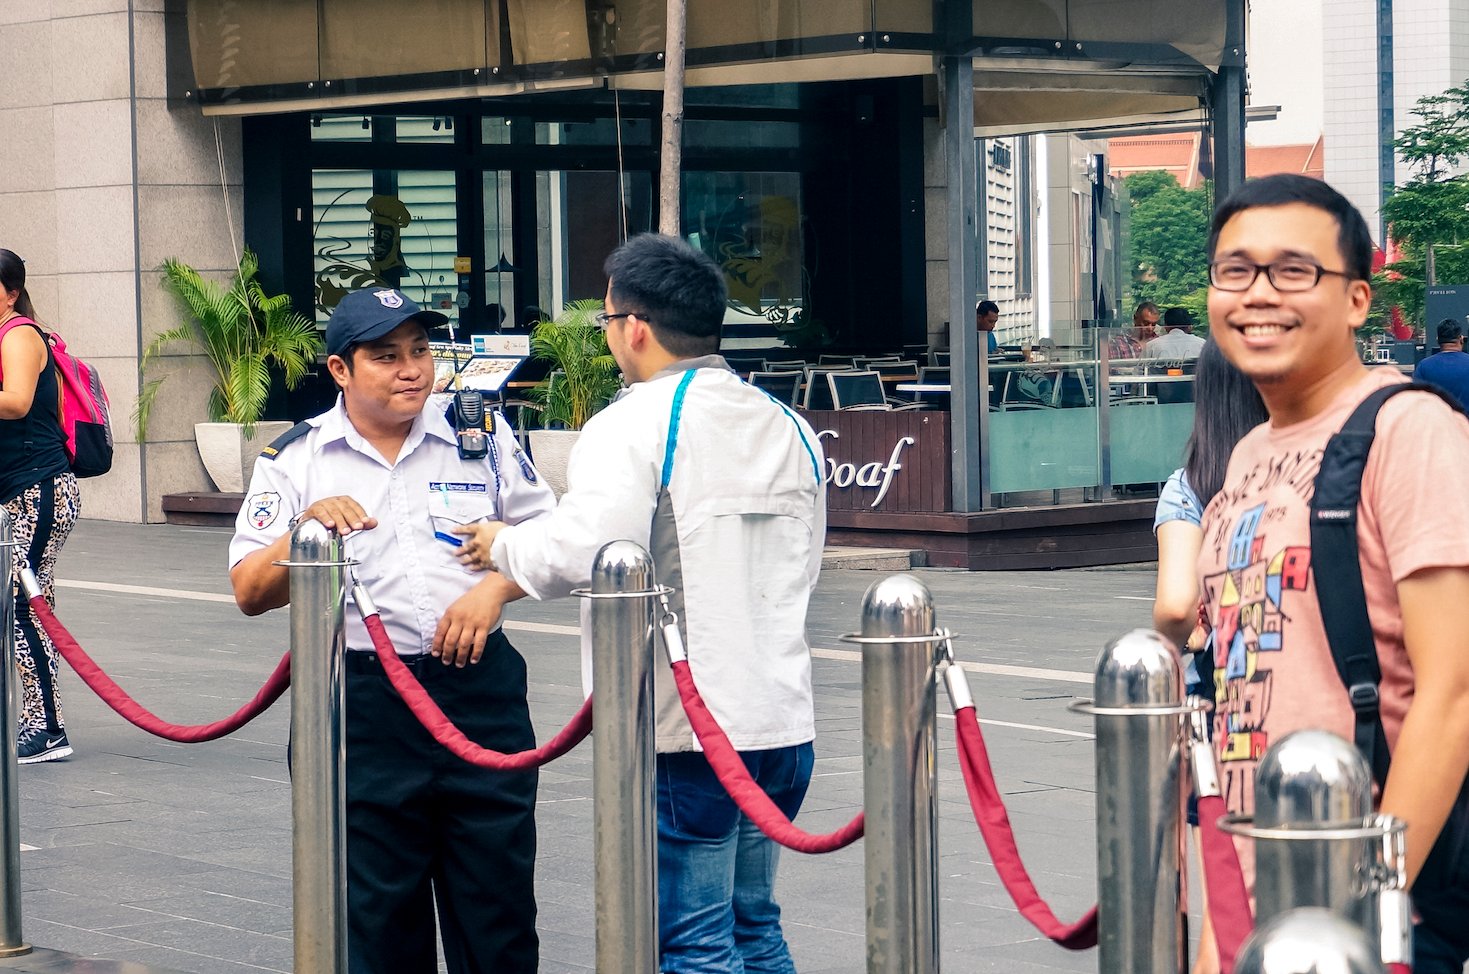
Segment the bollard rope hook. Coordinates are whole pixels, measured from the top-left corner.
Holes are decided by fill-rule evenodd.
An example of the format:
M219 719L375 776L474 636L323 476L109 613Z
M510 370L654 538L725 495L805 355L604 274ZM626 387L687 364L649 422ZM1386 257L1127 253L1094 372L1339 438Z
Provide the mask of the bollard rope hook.
M269 708L290 686L290 652L283 655L265 683L253 698L229 717L205 725L183 725L166 722L140 705L101 669L57 619L43 596L41 588L29 566L21 569L20 583L35 617L60 654L101 700L126 720L143 730L161 738L180 743L197 743L218 739L239 729Z
M995 781L967 680L954 655L951 634L941 628L935 634L943 638L937 653L944 666L944 681L954 710L960 767L967 789L973 814L1004 887L1021 914L1046 937L1065 949L1082 950L1096 946L1098 941L1097 911L1095 906L1073 924L1062 923L1039 894L1021 859L1009 818Z
M1254 922L1247 890L1234 841L1216 824L1227 815L1219 780L1217 758L1207 736L1208 714L1201 698L1191 695L1187 702L1199 705L1189 716L1189 755L1195 793L1198 803L1199 839L1208 893L1208 910L1215 934L1221 974L1231 974L1239 949L1252 930Z
M832 852L850 845L863 835L865 823L861 812L844 826L828 834L812 834L795 826L752 778L741 757L707 707L694 683L678 624L678 617L672 610L665 590L659 594L663 609L659 624L684 711L712 769L738 808L771 840L794 851L812 854Z
M477 767L499 771L521 771L537 768L568 752L588 736L592 727L592 700L588 698L565 727L541 747L514 753L504 753L485 748L470 740L448 718L401 661L381 620L375 605L353 572L352 584L353 600L361 615L386 676L412 713L435 740L461 759Z

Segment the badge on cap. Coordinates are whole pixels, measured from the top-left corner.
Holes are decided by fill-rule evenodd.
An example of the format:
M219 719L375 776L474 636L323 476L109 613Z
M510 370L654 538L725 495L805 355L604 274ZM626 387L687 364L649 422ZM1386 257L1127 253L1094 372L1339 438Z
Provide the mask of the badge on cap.
M538 483L538 478L535 470L528 457L522 450L517 447L514 452L515 457L520 467L525 478L529 483L534 484Z
M404 298L402 294L393 288L372 292L379 302L385 307L389 309L397 309L402 307L404 303Z
M268 527L275 522L281 510L281 498L278 492L262 492L251 496L248 502L249 513L248 518L251 525L258 531Z

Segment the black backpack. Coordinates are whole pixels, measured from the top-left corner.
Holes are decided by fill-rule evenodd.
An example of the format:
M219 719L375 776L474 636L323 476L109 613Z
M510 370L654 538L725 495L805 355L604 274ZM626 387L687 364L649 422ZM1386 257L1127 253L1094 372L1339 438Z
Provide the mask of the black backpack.
M1358 551L1357 514L1364 468L1374 439L1377 414L1388 398L1408 390L1436 394L1460 413L1460 405L1436 387L1408 382L1378 389L1365 398L1325 447L1310 507L1311 562L1316 595L1335 665L1355 712L1355 743L1367 760L1380 787L1385 785L1391 758L1379 712L1380 668L1367 609ZM1469 780L1465 778L1455 804L1412 889L1414 905L1423 920L1463 955L1469 955L1469 808Z

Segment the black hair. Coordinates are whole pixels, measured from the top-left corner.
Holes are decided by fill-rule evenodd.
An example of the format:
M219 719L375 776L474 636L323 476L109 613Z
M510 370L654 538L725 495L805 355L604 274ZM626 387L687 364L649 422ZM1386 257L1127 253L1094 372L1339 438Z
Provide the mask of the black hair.
M670 353L685 358L714 353L718 349L727 299L727 290L722 270L709 256L679 238L651 233L632 237L608 257L603 268L610 281L611 294L619 309L647 319L659 343Z
M1170 307L1164 315L1162 322L1165 328L1186 328L1190 329L1195 325L1191 313L1184 307Z
M1198 360L1194 382L1196 399L1193 428L1186 446L1184 468L1189 485L1198 497L1201 505L1206 506L1222 487L1230 456L1236 444L1250 430L1268 420L1268 412L1256 388L1249 378L1227 360L1214 341L1209 341L1203 347Z
M1247 181L1221 203L1213 216L1206 251L1212 262L1222 227L1235 215L1249 209L1281 206L1299 203L1321 210L1331 216L1338 224L1338 245L1349 279L1370 280L1373 244L1365 221L1358 210L1339 192L1321 180L1295 174L1277 174Z
M1461 340L1464 336L1464 329L1461 323L1453 318L1444 318L1437 326L1437 339L1439 346Z
M992 313L999 314L999 308L997 304L992 301L985 300L978 303L976 307L976 315L980 316Z
M17 254L7 249L0 248L0 285L7 291L18 291L19 295L15 305L15 312L36 321L35 311L25 286L26 278L25 263Z

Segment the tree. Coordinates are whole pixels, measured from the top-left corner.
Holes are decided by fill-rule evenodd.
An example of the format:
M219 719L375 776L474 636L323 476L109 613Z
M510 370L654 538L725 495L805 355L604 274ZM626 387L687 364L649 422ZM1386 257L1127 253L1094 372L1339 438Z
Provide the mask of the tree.
M1207 266L1206 249L1209 219L1212 208L1210 188L1207 184L1195 189L1183 189L1171 174L1163 171L1146 171L1127 176L1125 185L1131 204L1131 227L1129 241L1129 260L1132 271L1132 303L1151 301L1162 307L1179 306L1188 308L1198 321L1206 320Z
M1469 154L1469 82L1441 93L1419 99L1412 113L1421 120L1394 139L1394 148L1413 171L1412 178L1395 189L1381 207L1392 240L1399 250L1399 259L1373 276L1374 303L1372 325L1380 327L1395 306L1415 331L1422 327L1427 267L1431 248L1438 281L1469 282L1469 177L1452 172Z

